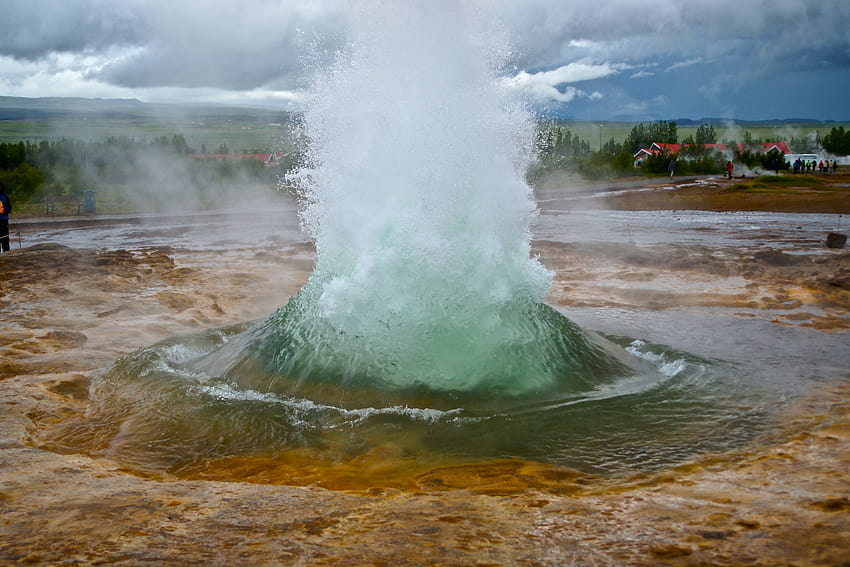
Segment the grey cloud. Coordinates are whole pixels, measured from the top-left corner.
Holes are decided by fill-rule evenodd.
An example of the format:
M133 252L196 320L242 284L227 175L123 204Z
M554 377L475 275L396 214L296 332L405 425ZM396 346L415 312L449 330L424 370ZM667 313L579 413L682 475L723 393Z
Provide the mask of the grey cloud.
M850 3L845 0L819 0L815 2L799 0L655 0L649 3L630 0L585 0L567 3L550 0L493 0L507 21L516 23L514 39L530 61L542 65L562 65L563 58L592 52L601 59L632 61L664 54L679 54L680 59L690 59L695 54L716 58L736 51L743 41L753 50L761 50L763 57L788 53L802 47L849 46L850 42L846 26L850 18ZM596 45L583 50L570 46L570 40L592 40Z
M282 80L294 89L303 72L304 52L330 50L339 41L342 27L338 6L334 2L300 4L276 1L256 1L250 4L217 0L203 3L203 11L193 2L178 2L169 8L158 10L154 18L155 35L145 49L129 57L111 63L101 71L99 78L115 84L130 87L180 86L187 87L211 87L241 90L251 89Z
M171 0L167 2L156 0L69 0L25 3L14 0L5 10L0 25L0 54L19 59L38 60L56 52L103 54L110 47L120 46L129 48L87 72L88 77L123 87L209 87L240 90L254 88L289 77L295 84L305 65L304 54L311 51L314 59L324 50L331 50L342 41L341 2L330 0L319 2L288 2L280 0L256 0L245 2L226 0Z
M111 84L132 88L159 87L208 87L239 90L248 90L259 87L283 76L296 76L300 73L297 62L275 53L294 53L294 46L283 43L267 46L263 53L259 53L217 45L195 50L183 50L171 44L158 43L148 46L143 50L128 57L108 64L101 70L90 75ZM293 78L293 86L297 79Z
M5 0L0 21L0 54L33 60L52 52L94 52L113 46L138 47L131 55L110 62L96 77L121 86L204 86L243 89L291 76L293 82L300 73L306 47L318 43L318 51L331 51L342 42L347 6L343 0L315 0L307 3L281 0L208 0L201 2L190 0ZM661 56L673 62L702 58L707 61L731 56L751 58L761 66L792 57L802 48L813 57L837 62L846 61L850 43L845 23L850 20L850 3L845 0L676 0L582 0L567 2L556 0L480 0L504 22L520 55L515 65L531 70L556 68L589 56L594 63L639 64Z
M255 88L283 79L294 89L303 73L305 51L331 51L341 40L341 24L339 14L332 2L306 9L283 2L255 2L249 7L242 3L218 1L204 4L204 10L200 14L193 3L182 2L170 9L159 11L154 21L156 35L145 49L127 58L110 63L101 71L99 78L115 84L130 87L180 86L187 87L212 87L242 90Z
M6 0L0 4L0 55L25 60L36 60L57 52L72 52L79 53L99 50L115 46L136 45L144 41L151 31L146 10L142 10L140 3L130 0L119 3L102 0L56 0L38 1Z

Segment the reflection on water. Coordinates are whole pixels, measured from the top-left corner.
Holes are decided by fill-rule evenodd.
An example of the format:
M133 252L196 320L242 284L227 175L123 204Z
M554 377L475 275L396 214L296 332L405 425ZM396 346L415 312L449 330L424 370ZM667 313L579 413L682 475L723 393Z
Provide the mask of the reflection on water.
M539 202L542 213L535 222L534 235L536 239L558 242L631 242L640 246L663 244L683 244L699 246L749 248L770 247L790 252L837 253L841 251L824 247L825 235L841 227L842 215L754 212L569 210L561 199ZM72 247L91 247L132 250L153 246L189 247L203 249L220 247L239 248L267 241L303 241L295 206L291 203L275 211L231 214L205 214L125 219L120 217L104 218L100 223L17 223L15 228L21 231L25 246L53 242Z
M835 251L824 247L825 235L840 226L842 215L756 212L664 211L623 211L589 210L572 211L563 207L564 201L554 200L548 203L540 203L543 211L535 228L535 236L540 239L561 242L631 242L641 246L667 244L753 248L767 247L776 249L828 253Z
M74 248L100 248L133 250L151 247L190 247L201 250L210 249L220 249L224 252L257 245L265 241L303 241L304 237L300 230L294 203L283 202L279 207L260 212L212 213L126 217L120 216L99 216L76 222L65 219L54 219L50 222L21 222L16 225L16 229L21 231L25 246L56 242Z

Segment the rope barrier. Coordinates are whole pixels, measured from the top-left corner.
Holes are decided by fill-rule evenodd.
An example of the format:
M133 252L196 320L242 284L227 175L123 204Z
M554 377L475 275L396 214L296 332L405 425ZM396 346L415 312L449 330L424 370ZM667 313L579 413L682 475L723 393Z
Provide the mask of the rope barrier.
M11 237L12 235L16 235L18 237L19 249L23 248L22 247L22 234L19 230L15 232L11 232L7 235L0 237L0 240L7 239L9 240L10 246L10 250L11 248Z

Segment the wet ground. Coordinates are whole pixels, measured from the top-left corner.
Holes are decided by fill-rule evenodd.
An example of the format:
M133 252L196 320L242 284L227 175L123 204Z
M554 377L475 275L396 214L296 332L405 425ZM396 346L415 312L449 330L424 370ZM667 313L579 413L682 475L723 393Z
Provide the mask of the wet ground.
M294 207L254 214L48 222L36 219L15 226L24 247L0 256L0 406L0 564L249 564L677 565L843 565L850 560L850 401L850 251L824 247L825 233L840 228L842 209L820 214L802 213L609 210L587 205L588 193L550 192L543 196L533 249L557 274L549 302L588 329L643 339L744 368L747 379L760 384L771 425L750 441L723 452L710 451L668 468L603 476L519 459L406 469L402 454L391 449L328 463L294 452L285 463L253 458L218 463L195 479L133 475L103 454L58 452L51 431L86 412L90 377L118 356L166 337L263 317L297 291L312 268L313 250L299 233Z

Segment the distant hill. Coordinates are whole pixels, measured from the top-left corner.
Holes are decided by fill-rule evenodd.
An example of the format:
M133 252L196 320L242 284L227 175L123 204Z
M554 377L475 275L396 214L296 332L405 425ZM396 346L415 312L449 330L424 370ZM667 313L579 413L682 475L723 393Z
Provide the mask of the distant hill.
M221 105L161 104L145 103L135 99L98 99L62 97L29 98L0 96L0 121L44 120L94 117L116 119L148 119L156 117L179 118L191 120L231 120L241 122L283 123L291 119L290 111Z
M771 125L794 124L822 124L841 123L840 121L828 120L821 120L810 118L797 118L775 119L753 120L746 120L723 118L701 118L696 120L684 118L673 119L679 126L698 126L704 124L717 125L715 124L725 125L730 123L744 125Z
M177 104L147 103L134 99L114 99L62 97L31 98L0 96L0 121L12 121L70 119L93 117L116 119L145 119L158 118L192 120L201 121L206 120L267 123L287 123L294 114L289 111L229 105L201 104ZM742 125L823 124L842 123L838 121L796 118L753 120L743 120L714 117L706 117L698 119L680 118L671 119L681 126L697 126L702 124L725 125L732 123ZM648 120L580 120L564 115L553 113L547 117L560 122L626 123L651 122Z

